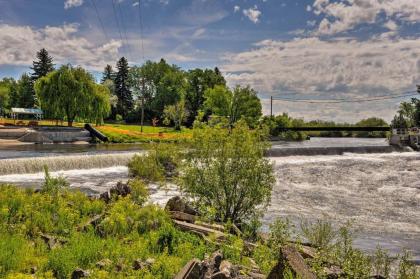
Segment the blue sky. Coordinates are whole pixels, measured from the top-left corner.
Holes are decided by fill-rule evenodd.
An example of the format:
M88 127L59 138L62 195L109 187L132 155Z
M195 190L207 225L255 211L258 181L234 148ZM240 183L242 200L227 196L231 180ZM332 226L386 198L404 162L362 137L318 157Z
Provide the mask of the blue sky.
M380 96L415 90L415 84L420 83L420 0L200 0L142 0L83 0L0 0L0 77L10 76L19 77L23 72L28 71L36 51L45 46L58 64L69 63L85 67L97 75L107 63L114 65L116 60L123 55L127 57L132 65L142 63L146 59L157 60L161 57L186 69L219 66L231 86L237 84L253 86L258 92L267 113L269 96L305 99L349 99ZM390 120L400 100L393 99L359 104L316 104L276 101L274 107L275 113L288 112L294 116L309 119L330 119L353 122L361 118L375 116ZM139 11L143 21L143 37L140 30Z

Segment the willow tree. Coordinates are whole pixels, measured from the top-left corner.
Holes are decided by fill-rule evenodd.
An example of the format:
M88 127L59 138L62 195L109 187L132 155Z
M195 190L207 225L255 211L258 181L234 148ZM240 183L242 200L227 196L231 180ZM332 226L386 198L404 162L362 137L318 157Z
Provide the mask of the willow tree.
M75 118L87 119L91 119L93 115L96 120L98 115L105 115L108 110L109 113L109 99L106 99L103 92L109 92L100 85L95 84L93 76L81 67L74 67L66 65L61 67L57 70L38 80L35 85L36 94L40 102L41 108L45 111L47 115L56 119L64 119L68 121L68 126L72 126Z
M106 86L102 85L95 85L95 90L92 102L91 103L90 114L91 112L91 118L95 123L97 126L103 124L103 119L109 115L111 111L111 106L110 101L111 97L110 95L110 91Z

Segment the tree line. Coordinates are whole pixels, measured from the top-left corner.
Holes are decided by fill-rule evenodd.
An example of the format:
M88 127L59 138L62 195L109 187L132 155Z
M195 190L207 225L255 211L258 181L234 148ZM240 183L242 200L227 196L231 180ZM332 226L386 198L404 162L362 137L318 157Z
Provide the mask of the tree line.
M41 49L37 54L30 74L24 73L17 82L12 78L5 78L0 81L0 113L5 114L13 107L33 108L35 107L43 109L46 118L67 121L70 127L74 121L88 121L100 124L105 120L112 121L124 121L128 123L137 123L143 120L148 123L155 125L162 124L171 125L178 129L183 125L190 127L196 119L205 120L212 118L226 118L232 124L242 118L252 127L256 126L262 115L262 107L256 91L249 87L236 86L232 89L228 88L225 79L218 68L210 69L194 69L186 71L175 65L170 65L163 59L157 62L149 61L140 66L129 66L126 58L122 57L117 61L115 72L111 65L106 65L100 83L96 83L92 74L80 67L74 67L70 65L64 65L56 69L52 58L45 49Z
M148 61L140 66L129 67L126 58L122 57L117 63L115 72L110 64L105 67L101 83L108 87L114 98L111 107L110 119L117 120L123 119L127 122L139 122L143 111L145 120L150 123L162 123L168 125L172 125L179 130L182 124L191 127L195 119L206 120L212 117L226 117L231 124L240 119L245 119L250 126L256 126L262 114L262 107L256 91L249 87L236 86L232 89L228 88L225 79L218 68L210 69L193 69L186 72L177 66L168 64L163 58L158 62Z

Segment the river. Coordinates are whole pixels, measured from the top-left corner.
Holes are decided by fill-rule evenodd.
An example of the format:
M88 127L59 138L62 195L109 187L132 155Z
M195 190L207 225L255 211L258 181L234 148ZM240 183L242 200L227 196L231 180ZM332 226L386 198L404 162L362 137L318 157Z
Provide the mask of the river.
M420 152L397 152L388 146L385 139L325 138L313 138L309 141L288 143L282 142L273 143L271 160L274 164L277 181L273 190L271 204L263 219L265 228L277 217L288 217L298 226L300 220L330 219L337 226L351 220L357 230L356 245L368 251L374 250L378 244L395 254L408 247L419 262L420 255ZM39 186L43 182L42 165L48 164L54 175L61 174L67 178L72 187L91 193L99 193L115 185L117 181L124 181L128 179L127 161L135 154L142 151L141 145L25 145L0 147L0 183L12 183L27 187ZM162 205L171 197L177 193L176 189L162 190L155 186L151 186L151 200Z

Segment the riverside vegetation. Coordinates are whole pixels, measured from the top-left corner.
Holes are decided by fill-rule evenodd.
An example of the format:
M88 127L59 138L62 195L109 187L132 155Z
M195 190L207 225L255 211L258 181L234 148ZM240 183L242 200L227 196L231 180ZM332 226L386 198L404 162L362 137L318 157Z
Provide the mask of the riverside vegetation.
M130 180L128 184L131 192L125 195L110 194L110 200L89 197L79 191L70 189L66 180L61 177L51 177L46 168L44 185L40 190L24 189L9 185L0 185L0 278L76 278L77 272L92 278L173 278L187 262L194 258L202 259L216 251L220 251L226 259L236 265L251 268L256 265L264 273L269 275L281 257L283 248L291 245L301 251L306 247L305 242L311 242L312 256L306 259L306 263L317 278L334 278L331 274L347 278L383 278L416 279L420 276L417 268L410 262L408 253L404 252L398 259L392 258L380 247L374 255L368 255L352 246L353 233L349 225L336 229L327 221L302 222L299 234L288 219L278 219L271 225L268 235L260 232L260 217L268 205L274 180L273 169L270 163L263 155L267 148L265 132L258 130L249 130L246 124L240 121L233 127L220 124L212 127L201 123L196 123L189 148L180 149L178 145L154 144L146 155L134 157L129 164ZM169 183L177 184L186 197L200 214L200 221L224 225L226 234L224 241L212 241L212 236L205 238L180 230L171 219L168 212L148 201L147 183L159 183L163 187ZM299 278L293 270L286 268L280 278ZM241 231L234 234L229 233L237 227ZM331 269L340 270L334 273Z

